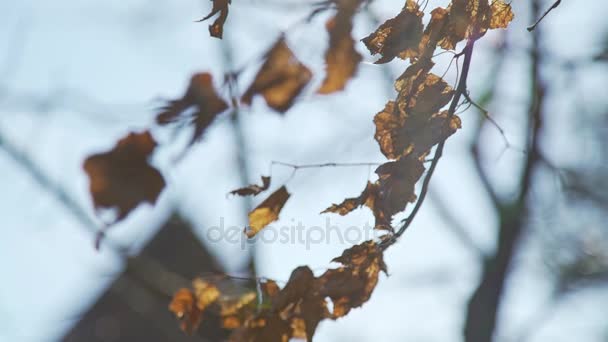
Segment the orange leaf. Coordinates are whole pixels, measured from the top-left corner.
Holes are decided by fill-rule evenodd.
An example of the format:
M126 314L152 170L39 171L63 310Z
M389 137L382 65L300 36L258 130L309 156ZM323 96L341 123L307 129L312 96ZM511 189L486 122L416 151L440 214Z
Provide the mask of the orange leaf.
M290 196L285 186L284 185L272 194L252 211L249 214L249 226L246 232L247 236L251 238L257 234L262 229L272 222L278 220L279 214L284 205Z
M142 133L131 133L126 137L120 140L111 151L90 156L85 161L83 166L90 179L90 192L93 198L95 208L114 208L118 210L116 221L123 219L136 207L142 202L154 204L165 185L164 178L158 170L148 164L148 159L156 147L156 143L150 133L147 131Z
M514 19L514 14L512 10L511 5L506 3L502 0L494 0L491 4L491 12L490 29L503 28L507 28L508 24Z
M320 94L329 94L344 89L348 80L354 76L357 70L358 65L362 59L361 55L356 51L353 38L351 36L352 26L352 19L362 0L343 0L337 2L338 10L337 14L327 22L326 27L329 34L329 46L325 54L326 70L327 74L321 86L317 92Z
M174 295L172 300L169 305L169 310L175 314L178 319L180 319L180 328L188 334L192 335L194 331L196 331L202 320L202 311L196 306L194 294L188 289L182 288Z
M242 102L246 104L250 105L253 97L258 94L262 95L270 107L282 113L286 112L293 104L296 98L312 78L312 72L298 60L287 45L282 36L277 42L266 54L265 61L252 84L247 90L242 97Z

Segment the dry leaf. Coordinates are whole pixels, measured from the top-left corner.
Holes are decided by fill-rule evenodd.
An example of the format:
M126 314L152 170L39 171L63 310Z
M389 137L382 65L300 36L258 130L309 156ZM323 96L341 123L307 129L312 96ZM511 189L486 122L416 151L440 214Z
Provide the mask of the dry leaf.
M379 64L390 62L396 57L403 59L413 57L417 57L419 45L423 32L423 25L422 20L423 12L420 11L417 3L413 0L407 0L406 4L400 13L394 18L388 20L384 23L374 32L362 39L372 55L380 54L382 57L374 63Z
M344 89L347 82L355 75L358 65L362 59L361 55L355 50L355 43L351 35L353 25L352 20L355 13L361 2L360 0L343 0L337 2L338 10L336 15L327 22L326 27L329 34L329 46L325 54L326 70L327 74L321 86L317 92L321 94L329 94Z
M503 28L507 28L508 24L514 19L514 14L512 10L511 5L504 2L504 0L493 0L491 4L491 12L490 29Z
M406 205L416 200L415 185L422 175L425 169L422 162L418 158L411 156L402 157L396 161L386 163L378 167L376 171L379 177L379 188L378 203L376 204L385 214L389 218L405 209Z
M177 291L169 305L169 310L175 314L180 321L180 328L185 332L190 335L199 328L202 318L202 312L196 305L195 301L196 299L193 293L188 289L183 288Z
M278 220L279 214L284 205L290 196L285 186L284 185L272 194L252 211L248 214L249 220L249 226L246 232L247 236L251 238L270 223Z
M228 105L217 93L213 85L213 77L208 73L199 73L192 76L189 86L184 96L180 99L172 101L157 115L156 119L159 124L164 125L183 120L193 124L195 129L191 143L201 138L204 132L211 124L218 114L228 109ZM187 111L191 108L195 108L195 111Z
M262 185L253 184L246 187L237 189L230 192L230 194L234 195L245 196L255 196L269 188L271 180L271 178L267 176L263 176L261 177L262 181Z
M419 157L427 153L429 149L455 132L460 126L458 117L454 116L453 120L437 111L449 103L453 96L454 91L444 80L433 74L427 73L432 64L422 65L415 63L408 68L395 84L399 94L396 102L390 101L386 104L385 108L374 117L376 128L375 138L379 144L381 151L387 158L395 159L412 154Z
M277 42L267 53L265 57L265 61L252 84L247 90L242 97L242 102L246 104L250 105L254 96L258 94L262 95L270 107L282 113L286 112L293 104L296 98L312 78L312 72L298 60L287 45L284 38L282 36Z
M344 251L342 255L332 261L342 263L344 266L337 269L332 269L325 272L318 280L319 294L323 297L330 297L333 303L333 311L330 318L336 319L344 316L353 308L359 307L368 301L378 281L379 271L386 273L386 266L383 260L383 254L381 249L372 241L367 241L359 245L354 246Z
M211 12L205 17L199 20L199 22L206 20L210 18L218 13L221 13L218 17L209 28L210 35L217 38L222 39L223 35L223 27L227 18L229 9L229 5L231 2L231 0L209 0L213 2L213 6Z
M117 221L127 216L129 212L143 202L154 204L165 185L164 179L160 172L148 163L148 159L156 147L156 143L150 133L147 131L142 133L131 133L126 137L120 140L111 151L90 156L85 161L83 166L90 179L90 191L96 209L103 208L117 208Z
M439 41L439 45L446 50L453 50L457 43L467 38L477 38L484 35L489 29L500 28L506 28L509 23L513 20L514 16L510 5L505 3L504 0L492 0L491 6L487 0L453 0L451 5L448 8L447 28L443 31L443 36Z

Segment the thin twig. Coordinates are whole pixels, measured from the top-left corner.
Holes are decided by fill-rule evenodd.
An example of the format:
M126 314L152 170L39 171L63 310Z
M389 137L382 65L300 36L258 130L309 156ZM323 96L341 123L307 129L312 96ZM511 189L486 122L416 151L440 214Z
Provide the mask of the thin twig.
M271 161L271 167L274 165L278 165L292 168L297 170L300 169L321 168L328 167L344 167L377 166L381 165L384 163L376 162L366 162L344 163L339 163L333 162L314 164L304 164L300 165L294 164L278 161Z
M464 98L472 105L480 111L484 116L499 132L502 138L506 148L511 148L513 147L509 140L508 139L503 128L492 118L488 110L487 110L477 103L471 99L471 98L468 92L464 92L466 93L463 93Z
M528 31L531 32L536 29L536 28L540 23L551 11L555 9L561 4L561 0L557 0L550 8L546 10L542 16L532 25L527 28Z

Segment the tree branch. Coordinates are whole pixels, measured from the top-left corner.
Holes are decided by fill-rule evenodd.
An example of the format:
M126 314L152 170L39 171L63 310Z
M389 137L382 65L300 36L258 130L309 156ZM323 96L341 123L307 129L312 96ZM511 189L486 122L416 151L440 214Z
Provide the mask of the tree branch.
M527 28L528 31L531 32L536 29L536 28L540 23L551 11L555 9L561 4L561 0L557 0L551 7L547 9L541 17L532 25Z
M496 252L483 266L481 280L468 303L464 331L465 342L487 342L492 340L497 324L497 314L499 310L505 285L517 248L517 243L525 228L525 218L529 205L527 199L532 183L533 174L540 159L539 144L545 90L541 80L540 70L541 60L539 43L541 38L537 29L533 34L533 42L530 54L531 66L531 98L528 110L528 122L526 131L528 132L528 153L525 162L515 198L511 201L499 203L500 224ZM534 15L539 12L540 0L534 0L532 5Z

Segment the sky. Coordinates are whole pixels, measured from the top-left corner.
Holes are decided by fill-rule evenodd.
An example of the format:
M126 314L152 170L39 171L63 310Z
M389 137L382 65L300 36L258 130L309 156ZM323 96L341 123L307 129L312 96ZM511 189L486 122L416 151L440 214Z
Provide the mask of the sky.
M0 2L0 129L0 133L30 159L94 218L82 162L88 155L109 149L126 133L150 128L163 147L153 161L162 171L169 184L154 207L145 204L109 233L111 240L140 247L153 236L160 223L176 208L194 223L202 239L210 228L223 222L227 226L244 226L243 201L224 195L241 184L236 156L237 150L229 120L220 119L181 160L176 159L188 139L188 132L174 136L166 129L154 126L154 112L165 100L180 96L193 72L211 71L219 81L221 73L230 68L221 50L224 43L234 49L232 68L246 67L241 86L252 79L258 66L257 60L285 28L289 28L288 41L299 58L312 68L316 75L311 88L285 117L275 114L257 99L242 115L242 125L251 182L269 172L271 160L300 164L331 162L380 162L384 160L373 138L372 117L393 94L385 74L396 76L407 64L398 60L385 69L375 65L360 43L357 48L365 57L357 76L342 93L326 97L313 94L323 75L324 14L308 25L292 27L307 14L306 10L285 8L278 0L234 0L222 42L208 36L207 23L193 23L210 9L209 1L183 0L175 1L117 0L97 1L57 0L50 2L24 0ZM3 266L3 279L0 283L0 341L56 341L75 322L86 305L103 291L121 270L120 259L108 250L94 251L92 234L58 200L44 190L0 148L1 194L0 258ZM351 340L356 341L452 341L461 335L465 305L480 273L476 255L463 246L429 201L423 207L415 223L399 243L385 254L390 276L382 276L370 301L337 322L321 322L315 341ZM367 167L299 170L290 180L291 169L272 166L273 179L286 181L292 195L276 226L301 223L309 230L313 226L361 227L374 220L368 210L359 210L346 217L317 215L329 205L359 194L374 171ZM467 150L476 113L463 113L463 129L451 138L431 188L455 206L456 215L481 250L492 251L496 220L474 176ZM580 0L564 2L546 21L547 46L556 58L576 58L595 48L608 28L602 19L608 14L607 4ZM509 342L550 298L551 286L535 260L535 241L529 239L525 253L519 256L512 286L518 289L508 293L499 336ZM607 328L601 318L601 303L608 304L608 291L596 290L564 301L531 341L571 341L574 337L587 341L605 341ZM254 249L259 276L286 281L293 268L306 263L318 274L331 266L329 261L350 245L346 243L282 243L258 241ZM527 67L519 54L513 52L500 79L506 86L505 96L513 101L500 114L500 123L516 146L523 139L514 115L526 102L519 74ZM511 172L523 156L513 149L502 154L500 135L493 131L488 148L493 180L507 190ZM498 34L487 35L476 52L470 82L472 91L482 90ZM240 243L208 243L230 272L240 269L245 261ZM514 43L528 44L526 1L513 0L516 16L509 38ZM381 19L392 17L401 7L400 1L377 1L373 9ZM364 16L359 16L353 35L363 37L374 28ZM600 78L591 76L586 87L597 90ZM566 158L554 151L551 157ZM447 67L445 59L436 68Z

